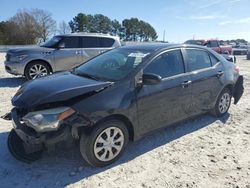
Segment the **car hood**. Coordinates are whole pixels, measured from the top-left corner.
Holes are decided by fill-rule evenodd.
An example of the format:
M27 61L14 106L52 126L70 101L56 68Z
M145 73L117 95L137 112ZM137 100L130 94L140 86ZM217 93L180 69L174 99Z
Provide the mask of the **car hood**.
M90 79L73 74L69 72L61 72L55 74L30 81L26 83L20 88L12 99L12 105L21 108L33 108L39 105L57 102L61 102L66 101L75 97L86 94L92 92L99 92L111 85L112 85L112 82L98 81Z
M10 49L9 48L8 53L13 54L25 54L29 53L27 54L34 52L32 53L46 52L50 52L54 50L53 48L49 48L37 46L32 46L34 47L23 47Z

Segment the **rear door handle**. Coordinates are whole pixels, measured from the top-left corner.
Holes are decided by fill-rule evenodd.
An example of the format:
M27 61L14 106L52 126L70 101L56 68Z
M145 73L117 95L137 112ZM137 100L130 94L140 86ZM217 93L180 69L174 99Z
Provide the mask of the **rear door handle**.
M216 77L220 77L225 73L223 71L218 71L216 75L218 76Z
M186 81L185 81L181 83L182 88L185 88L192 84L192 81L190 80Z

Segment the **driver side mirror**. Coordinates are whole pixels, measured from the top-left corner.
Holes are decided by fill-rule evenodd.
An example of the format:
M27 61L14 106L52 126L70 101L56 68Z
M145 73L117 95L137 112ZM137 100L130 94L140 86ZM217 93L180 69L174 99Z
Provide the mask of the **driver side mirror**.
M142 83L145 85L155 85L159 84L162 80L161 76L154 74L146 73L142 75Z
M65 43L64 42L60 42L58 45L58 49L62 49L65 48Z

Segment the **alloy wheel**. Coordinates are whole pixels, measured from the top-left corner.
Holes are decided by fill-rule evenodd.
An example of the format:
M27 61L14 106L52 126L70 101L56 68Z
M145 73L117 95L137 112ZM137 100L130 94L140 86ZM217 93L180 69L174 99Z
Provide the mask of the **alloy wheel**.
M30 74L31 79L35 79L40 77L48 75L48 71L46 67L44 65L40 64L34 64L34 65L30 67L29 72L29 76Z

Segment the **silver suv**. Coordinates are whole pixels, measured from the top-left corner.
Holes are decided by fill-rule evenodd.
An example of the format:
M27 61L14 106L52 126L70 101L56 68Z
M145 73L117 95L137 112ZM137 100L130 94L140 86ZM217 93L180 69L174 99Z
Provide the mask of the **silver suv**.
M68 70L85 62L89 59L99 54L111 49L121 46L120 41L118 37L102 34L82 33L74 33L72 34L55 36L47 42L40 46L27 48L17 48L8 50L6 55L5 68L8 73L16 75L24 75L28 80L37 78L58 71Z

